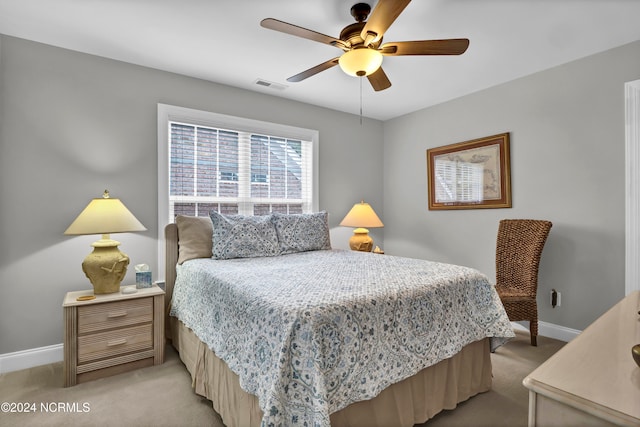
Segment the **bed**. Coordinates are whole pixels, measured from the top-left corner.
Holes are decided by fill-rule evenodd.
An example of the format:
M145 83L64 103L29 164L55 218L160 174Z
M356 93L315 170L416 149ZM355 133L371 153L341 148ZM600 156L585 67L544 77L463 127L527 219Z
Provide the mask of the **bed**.
M211 219L180 216L165 228L166 249L167 335L192 377L195 392L209 399L227 427L264 426L414 426L491 387L491 352L515 335L492 284L480 273L470 268L393 256L331 249L326 213L266 216L262 218L212 214Z

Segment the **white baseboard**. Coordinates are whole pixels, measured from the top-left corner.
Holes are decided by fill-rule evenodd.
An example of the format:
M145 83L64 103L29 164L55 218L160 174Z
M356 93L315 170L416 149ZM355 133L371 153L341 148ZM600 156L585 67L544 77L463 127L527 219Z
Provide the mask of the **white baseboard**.
M63 361L63 343L54 345L4 354L0 354L0 374L30 368L36 366Z
M567 342L571 341L581 333L581 331L550 323L539 321L538 327L540 336L548 337ZM524 321L522 322L511 322L515 329L529 331L529 322Z

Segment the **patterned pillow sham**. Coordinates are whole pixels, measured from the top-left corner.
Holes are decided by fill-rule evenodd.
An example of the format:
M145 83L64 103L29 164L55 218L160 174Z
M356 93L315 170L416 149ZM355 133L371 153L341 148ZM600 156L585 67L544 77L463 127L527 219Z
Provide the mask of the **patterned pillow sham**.
M212 242L214 259L224 259L275 256L280 254L276 231L270 215L262 216L225 215L212 211L210 215L213 226L213 235Z
M316 250L331 249L327 212L323 211L318 213L306 214L289 214L289 215L274 213L272 218L278 238L280 253L285 254Z

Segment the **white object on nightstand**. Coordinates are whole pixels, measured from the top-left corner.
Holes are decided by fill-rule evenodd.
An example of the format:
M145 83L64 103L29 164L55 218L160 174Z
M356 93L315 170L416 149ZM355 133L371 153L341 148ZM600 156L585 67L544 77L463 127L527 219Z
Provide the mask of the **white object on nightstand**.
M126 286L121 288L121 293L124 294L132 294L137 292L137 288L134 286Z

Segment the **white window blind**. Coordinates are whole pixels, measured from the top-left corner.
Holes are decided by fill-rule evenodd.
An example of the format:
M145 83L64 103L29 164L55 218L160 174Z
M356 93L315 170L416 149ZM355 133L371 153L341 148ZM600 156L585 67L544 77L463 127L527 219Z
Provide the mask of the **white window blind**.
M169 179L170 184L169 205L170 220L179 214L186 215L207 216L211 210L229 214L260 215L271 212L290 213L312 212L312 167L311 142L257 133L200 126L183 122L169 121L170 168Z
M169 136L170 157L169 166L169 217L172 221L177 215L207 216L212 209L222 213L238 213L239 187L239 134L235 132L177 122L169 122L170 129Z

